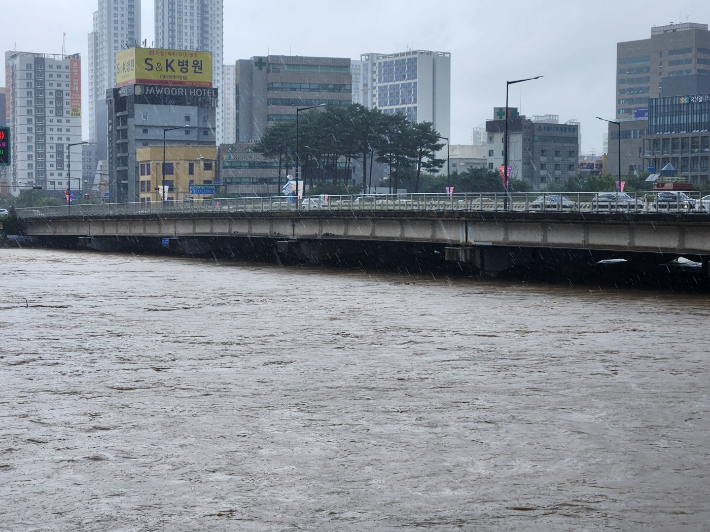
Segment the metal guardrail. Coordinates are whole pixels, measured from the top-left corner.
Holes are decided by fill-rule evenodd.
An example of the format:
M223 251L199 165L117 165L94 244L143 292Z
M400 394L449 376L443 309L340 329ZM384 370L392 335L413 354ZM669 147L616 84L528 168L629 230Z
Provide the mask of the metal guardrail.
M108 203L16 209L20 218L84 217L123 216L154 214L231 213L269 213L307 211L399 211L525 212L643 213L683 213L690 214L710 212L710 196L694 190L679 196L670 197L662 192L647 192L610 197L604 194L588 193L518 193L413 194L383 195L311 196L298 200L292 197L277 196L224 198L180 203L174 202L130 203L114 204Z

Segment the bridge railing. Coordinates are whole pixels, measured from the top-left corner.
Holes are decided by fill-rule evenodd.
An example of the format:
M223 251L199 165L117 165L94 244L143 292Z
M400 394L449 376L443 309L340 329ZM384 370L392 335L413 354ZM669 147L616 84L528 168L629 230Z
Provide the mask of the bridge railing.
M298 200L294 197L274 196L227 198L216 198L205 201L171 202L81 204L34 208L17 209L18 216L24 218L76 216L81 217L124 216L154 214L231 213L266 213L308 211L412 211L515 212L574 212L597 213L627 212L634 213L710 213L710 195L696 191L668 193L661 191L623 194L567 192L556 193L470 193L446 194L421 194L333 195L309 196Z

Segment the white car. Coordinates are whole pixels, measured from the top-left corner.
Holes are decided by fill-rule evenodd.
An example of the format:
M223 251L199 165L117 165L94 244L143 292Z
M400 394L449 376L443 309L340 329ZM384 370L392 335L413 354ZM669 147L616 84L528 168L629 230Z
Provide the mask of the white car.
M304 210L308 210L321 209L328 208L328 203L323 199L315 197L309 197L302 200L301 207Z
M702 206L702 207L706 212L710 212L710 195L708 195L701 198L700 202Z
M7 216L9 215L9 211L6 209L0 209L0 216Z

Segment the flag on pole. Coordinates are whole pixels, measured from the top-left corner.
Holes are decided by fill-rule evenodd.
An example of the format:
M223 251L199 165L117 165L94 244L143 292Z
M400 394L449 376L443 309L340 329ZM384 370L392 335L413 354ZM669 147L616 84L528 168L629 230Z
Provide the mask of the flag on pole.
M624 191L625 181L615 181L616 189L617 192L622 192Z
M504 172L504 166L502 165L500 166L499 167L499 171L501 175L503 182L505 188L507 189L508 187L508 183L511 172L511 168L509 165L507 168L507 172Z

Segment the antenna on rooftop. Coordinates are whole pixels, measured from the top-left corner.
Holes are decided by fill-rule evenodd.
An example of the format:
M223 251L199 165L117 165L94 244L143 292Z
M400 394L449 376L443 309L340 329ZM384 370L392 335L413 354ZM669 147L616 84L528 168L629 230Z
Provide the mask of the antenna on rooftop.
M66 36L66 32L63 33L62 46L62 59L66 58L65 57L65 50Z

